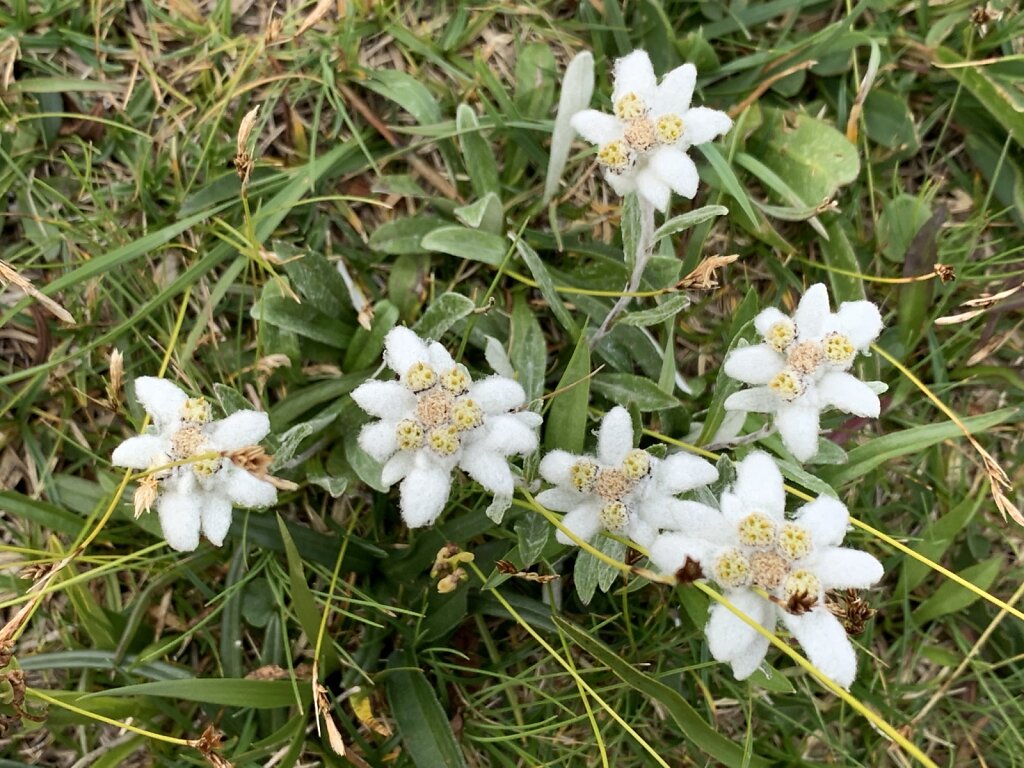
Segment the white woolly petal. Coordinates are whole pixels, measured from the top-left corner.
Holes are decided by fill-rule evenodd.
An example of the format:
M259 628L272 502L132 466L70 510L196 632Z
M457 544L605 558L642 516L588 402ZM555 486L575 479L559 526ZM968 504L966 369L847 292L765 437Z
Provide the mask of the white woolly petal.
M818 607L802 615L797 616L782 611L782 619L787 628L797 639L809 660L822 672L845 689L849 688L856 676L856 657L846 632L841 623L826 608Z
M620 405L609 411L603 418L598 433L598 442L597 451L600 461L607 465L618 466L633 448L633 425L628 411Z
M514 414L514 417L522 424L534 430L539 427L540 427L543 422L543 416L540 414L533 411L524 410Z
M824 284L818 283L809 287L800 300L793 317L797 327L797 332L800 339L804 340L820 338L826 330L826 324L830 317L829 298L827 289Z
M429 362L427 346L413 331L403 326L398 326L389 331L385 338L384 362L390 368L401 376L416 362Z
M586 458L574 455L562 450L554 450L547 453L539 464L539 471L542 477L551 484L561 486L567 486L571 485L570 468L579 461Z
M619 196L624 196L637 190L636 174L632 172L617 174L610 171L605 171L605 180Z
M723 491L719 499L719 508L721 513L729 528L734 530L736 525L751 512L745 506L738 496L728 489Z
M276 503L277 499L277 490L274 485L258 478L246 471L228 462L218 473L217 478L220 482L224 493L237 505L251 508L266 507Z
M783 401L767 386L759 386L733 393L724 402L724 408L729 411L738 411L760 413L774 413Z
M270 432L270 425L269 418L266 413L250 410L236 412L209 425L207 432L213 448L219 451L231 451L257 444Z
M389 487L395 483L403 479L411 472L415 465L415 454L405 451L398 452L383 465L381 472L381 480L382 484Z
M864 351L880 334L883 326L881 314L877 306L870 301L852 301L841 304L836 315L836 325L839 332L847 336L858 351Z
M483 450L475 450L464 453L458 465L482 486L496 495L505 496L511 496L514 492L514 479L506 458L501 455Z
M585 141L597 145L602 145L614 140L622 138L623 132L622 124L615 116L603 113L596 110L585 110L574 115L571 120L572 127Z
M706 542L683 533L676 532L662 533L649 547L651 561L657 571L663 574L675 574L685 563L688 558L696 561L709 570L713 558L714 548Z
M722 543L736 530L727 526L725 519L719 511L698 502L685 500L669 499L658 505L645 504L640 511L641 515L652 525L659 529L682 532L688 537L715 543Z
M488 414L500 414L521 406L525 401L525 392L519 382L496 375L492 375L473 383L470 387L468 395Z
M684 116L684 124L683 141L685 146L699 145L708 142L729 131L732 126L732 119L724 112L704 107L697 107L688 110Z
M659 211L664 212L668 206L671 194L671 188L665 183L654 169L647 167L638 171L636 175L636 185L638 194L645 199Z
M487 435L479 442L472 445L473 450L490 451L497 452L504 456L531 454L538 448L538 439L536 430L524 422L533 420L526 420L519 418L525 414L506 414L488 417L486 425Z
M654 101L656 90L656 79L650 59L647 53L642 50L635 50L630 54L615 61L613 73L614 85L612 100L613 104L626 94L632 92L641 97L649 107Z
M597 535L601 527L599 517L600 505L594 502L590 502L568 512L562 520L563 526L573 532L576 536L584 541L588 542ZM575 542L558 529L556 533L556 539L561 543L566 545L577 546Z
M396 381L381 381L371 380L363 383L351 393L351 397L362 410L375 417L395 421L407 417L414 411L417 401L416 396L404 386Z
M776 308L772 307L760 312L754 319L754 324L757 331L764 338L767 333L776 323L780 322L789 321L789 317Z
M396 423L388 421L379 421L364 425L358 436L358 444L363 450L378 462L384 462L398 450L396 430Z
M165 379L154 377L141 377L135 380L135 391L136 397L153 419L158 429L162 431L164 427L181 420L181 410L188 397L180 388Z
M232 522L232 505L230 500L224 496L216 493L202 494L201 509L201 527L203 535L215 546L221 547Z
M865 383L848 373L840 371L832 371L825 374L817 383L816 387L820 404L834 407L841 411L863 417L876 418L880 412L880 401L878 395Z
M402 516L407 526L411 528L423 527L434 522L444 509L449 497L451 481L450 473L434 468L414 467L401 483L400 503Z
M680 452L670 455L656 465L653 473L659 487L670 494L678 494L716 481L719 475L716 467L706 460L689 454Z
M645 549L649 548L657 536L658 532L654 527L641 518L637 518L630 521L627 533L628 538Z
M456 366L454 359L445 347L437 342L431 342L428 346L428 351L429 363L437 372L445 372Z
M837 589L863 589L873 586L883 577L884 571L880 562L873 556L863 551L847 548L833 547L820 552L814 552L805 565L820 579L824 590Z
M655 105L653 111L655 117L670 113L682 117L689 109L696 82L697 71L694 65L689 62L672 70L664 76L657 88Z
M168 454L170 447L169 440L157 435L140 435L126 440L114 450L111 459L112 465L134 469L147 469L159 456Z
M787 449L801 462L805 462L814 456L818 449L819 411L815 407L796 404L790 404L780 407L775 416L775 425Z
M753 673L763 660L769 644L768 640L721 604L715 604L711 609L709 621L705 631L712 656L718 660L731 663L735 677L741 680ZM775 612L772 605L749 590L734 590L725 595L735 607L767 629L773 630L775 625Z
M786 367L784 357L766 344L757 344L736 349L729 353L724 363L724 371L729 377L748 384L757 385L763 385L769 382Z
M649 167L654 170L661 180L671 188L676 193L687 199L693 199L697 192L699 181L699 175L695 164L683 151L674 147L662 147L655 152L649 161Z
M767 513L777 520L784 519L785 501L784 479L777 465L769 454L756 450L743 459L737 467L737 478L732 490L739 498L748 511L759 511Z
M185 493L175 490L167 490L157 499L157 509L163 534L169 546L177 551L192 552L198 547L201 522L200 501L203 495L195 492Z
M812 538L813 546L817 549L837 546L843 541L849 522L849 515L847 507L836 498L827 495L823 495L799 508L794 518L794 522L808 530Z
M535 497L537 502L547 509L562 512L567 512L579 506L585 497L574 490L556 487L542 492Z

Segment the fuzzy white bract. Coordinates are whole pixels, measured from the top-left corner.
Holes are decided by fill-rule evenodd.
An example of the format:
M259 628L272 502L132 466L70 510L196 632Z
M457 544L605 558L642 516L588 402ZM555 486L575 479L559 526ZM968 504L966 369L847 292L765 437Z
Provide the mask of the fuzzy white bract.
M368 381L354 390L351 398L365 411L380 420L366 425L359 434L360 447L383 465L381 479L387 487L401 480L400 509L406 524L412 528L431 524L443 510L450 494L452 469L460 467L497 499L489 513L496 517L508 506L514 491L514 478L508 463L508 456L533 453L538 445L536 429L542 421L540 415L529 411L514 411L525 403L524 389L515 381L497 374L474 382L465 367L455 362L445 348L436 342L427 344L408 328L398 327L389 332L385 341L384 361L399 377L397 381Z
M753 322L764 343L733 350L725 360L724 371L729 376L754 387L732 394L724 403L726 410L773 413L775 425L785 445L798 460L807 461L817 453L820 413L830 407L862 417L877 417L881 408L875 389L848 373L857 354L865 352L882 330L882 320L878 308L869 301L844 302L835 313L830 312L827 288L821 283L811 286L802 297L792 318L773 308L762 311Z
M796 638L813 664L841 686L848 689L856 674L856 656L843 626L825 604L826 591L872 587L884 574L880 561L865 552L841 547L849 519L847 508L835 498L822 496L800 508L791 521L785 517L785 493L782 474L769 454L754 451L737 465L737 480L721 497L718 517L685 533L663 533L651 546L651 560L663 573L676 574L689 560L700 563L704 576L720 584L725 597L736 607L770 631L779 619ZM719 603L712 607L706 632L711 652L716 659L730 664L736 679L746 679L761 665L770 641ZM772 599L766 599L754 589L763 590Z
M605 415L598 432L597 455L575 455L559 449L548 453L541 462L539 469L542 477L556 487L544 491L537 496L537 501L549 509L566 513L562 524L580 539L589 542L602 530L626 536L643 546L649 546L661 529L682 530L701 524L718 513L703 504L677 499L676 495L713 482L718 476L716 468L705 460L679 452L660 460L644 449L634 448L632 420L623 407L616 407ZM562 544L575 544L560 529L555 535Z
M140 377L135 382L136 397L154 421L147 433L127 439L112 454L112 464L138 470L152 470L158 484L157 509L164 536L172 548L181 551L196 550L201 532L214 546L221 546L231 524L233 505L264 508L277 502L277 490L273 484L257 477L234 462L231 455L254 446L268 434L270 427L268 415L252 410L238 411L223 419L212 420L210 404L202 397L192 398L168 380L152 377Z
M732 127L732 120L726 113L708 108L690 106L696 80L696 68L691 64L685 64L671 71L658 83L648 54L641 49L615 61L611 115L594 110L585 110L576 114L571 121L573 128L587 141L598 146L597 160L604 170L607 181L620 196L634 191L662 212L667 209L672 190L690 200L696 195L699 179L696 166L686 153L689 147L705 143L727 132Z

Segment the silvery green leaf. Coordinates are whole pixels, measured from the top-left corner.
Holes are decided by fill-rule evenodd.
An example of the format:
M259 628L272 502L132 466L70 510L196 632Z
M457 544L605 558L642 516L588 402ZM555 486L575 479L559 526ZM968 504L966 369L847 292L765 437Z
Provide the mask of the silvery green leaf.
M486 336L485 358L493 371L499 375L513 380L516 378L514 369L504 346L495 338L491 336Z
M455 208L453 212L457 219L468 227L500 235L502 231L504 222L504 214L500 198L493 192L489 192L475 202L468 205Z
M594 61L591 52L584 51L575 56L566 69L552 136L551 148L543 198L543 203L547 204L555 195L566 163L575 133L570 123L572 116L589 105L594 87Z

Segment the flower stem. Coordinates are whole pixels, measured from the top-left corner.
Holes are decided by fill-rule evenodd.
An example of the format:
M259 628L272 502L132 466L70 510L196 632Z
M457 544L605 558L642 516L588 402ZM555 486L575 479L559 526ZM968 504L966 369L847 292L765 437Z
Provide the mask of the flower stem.
M609 331L614 321L629 303L632 297L638 290L643 274L653 252L655 224L655 208L650 202L638 196L639 214L639 226L631 276L623 292L589 341L592 350Z

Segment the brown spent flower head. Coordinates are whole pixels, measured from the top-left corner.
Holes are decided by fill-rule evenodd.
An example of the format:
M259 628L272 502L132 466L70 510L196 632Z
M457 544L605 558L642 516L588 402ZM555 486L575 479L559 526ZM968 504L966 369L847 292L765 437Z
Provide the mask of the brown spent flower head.
M687 556L683 565L675 573L675 577L680 584L691 584L701 579L705 576L701 565L699 561Z

